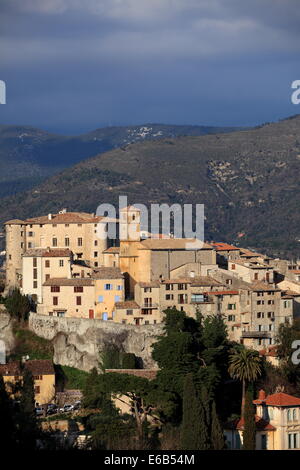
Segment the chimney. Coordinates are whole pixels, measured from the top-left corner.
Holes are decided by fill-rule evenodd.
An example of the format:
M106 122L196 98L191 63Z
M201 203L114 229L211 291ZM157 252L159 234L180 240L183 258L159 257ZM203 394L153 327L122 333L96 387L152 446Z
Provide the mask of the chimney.
M50 214L52 213L48 214L48 220L52 220L52 214Z
M258 400L263 401L266 399L266 394L264 390L262 388L259 392L258 396Z

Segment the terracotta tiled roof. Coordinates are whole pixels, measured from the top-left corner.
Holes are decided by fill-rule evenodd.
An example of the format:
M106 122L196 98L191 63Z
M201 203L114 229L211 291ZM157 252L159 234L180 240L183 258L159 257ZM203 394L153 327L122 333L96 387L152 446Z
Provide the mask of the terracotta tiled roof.
M102 217L87 213L81 212L64 212L66 213L51 214L51 218L48 217L48 215L26 219L25 222L27 224L54 224L77 223L98 223L104 218Z
M276 428L262 418L257 415L255 415L256 430L259 431L267 430L272 431L276 430ZM238 418L236 419L231 421L225 424L224 429L230 429L243 430L244 428L244 418Z
M15 225L24 224L25 222L23 220L19 219L13 219L6 221L4 225Z
M276 288L271 285L267 283L265 283L261 281L262 282L254 282L250 284L253 291L280 291L280 289L278 288Z
M44 282L42 286L92 286L93 284L93 280L89 278L83 278L79 277L77 278L51 278Z
M155 288L159 288L160 286L160 282L158 281L153 281L149 282L139 282L138 285L143 288L151 287Z
M124 277L119 268L113 267L101 267L98 269L94 269L92 274L92 278L95 279L123 279Z
M222 286L223 284L209 276L194 276L196 277L192 278L191 279L192 286L196 286L194 287L201 286Z
M138 377L147 378L148 380L152 380L155 379L158 371L158 369L106 369L106 372L111 372L116 373L133 375Z
M31 371L33 375L51 375L55 374L53 364L51 360L27 360L23 365ZM18 360L14 362L11 362L0 366L0 373L4 376L13 376L22 375L21 364Z
M237 251L241 250L239 248L232 245L226 243L216 242L211 242L210 244L213 246L216 251Z
M174 250L178 249L185 250L187 243L192 244L190 243L195 243L196 239L188 239L171 238L167 239L147 239L140 242L141 249L162 250L168 250L166 249ZM212 249L212 246L204 242L203 241L203 245L201 249ZM194 250L198 250L197 246Z
M102 252L104 253L119 253L120 251L120 247L115 246L111 246L113 247L110 247L107 249Z
M138 304L135 301L131 300L127 300L129 301L117 302L115 303L115 307L118 309L138 309L140 308Z
M300 398L295 397L291 395L281 392L277 393L270 395L269 394L266 398L262 400L258 399L253 401L254 404L264 404L272 406L282 407L289 406L300 406Z
M34 256L40 257L38 256L47 257L69 257L72 255L72 251L68 249L56 249L44 248L46 249L40 248L36 248L38 249L28 249L23 255L23 257L36 257Z
M239 293L239 291L235 290L224 290L222 291L216 291L210 292L206 292L206 294L211 295L216 295L214 296L223 295L238 295Z
M268 348L260 350L259 353L261 356L276 357L277 357L277 352L278 346L276 345L272 346L269 346Z

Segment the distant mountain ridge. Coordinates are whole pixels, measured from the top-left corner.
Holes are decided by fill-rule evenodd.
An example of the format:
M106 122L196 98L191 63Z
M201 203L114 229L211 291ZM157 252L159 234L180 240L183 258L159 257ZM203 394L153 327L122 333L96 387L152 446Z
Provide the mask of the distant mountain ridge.
M300 245L300 115L288 119L247 130L221 134L145 140L118 148L85 160L55 175L30 191L0 200L0 217L2 221L56 212L64 207L68 209L95 212L98 205L104 202L117 204L119 195L128 195L128 203L180 203L205 204L206 227L205 236L206 240L226 241L256 248L278 256L298 256Z
M154 124L136 126L100 128L90 132L76 136L65 136L51 133L29 126L0 125L0 198L32 187L52 175L85 159L118 147L124 146L134 142L186 135L201 135L219 132L231 132L237 128L226 128L202 126L178 126Z

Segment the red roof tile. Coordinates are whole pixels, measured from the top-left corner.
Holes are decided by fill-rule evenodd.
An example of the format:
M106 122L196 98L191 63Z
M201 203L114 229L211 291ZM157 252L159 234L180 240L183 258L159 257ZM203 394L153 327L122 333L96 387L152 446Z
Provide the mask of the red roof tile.
M300 406L300 398L281 392L267 396L264 400L254 400L253 403L256 404L263 404L263 403L270 406Z
M255 415L256 429L257 431L261 431L266 430L272 431L276 430L276 428L262 418L257 415ZM230 429L243 430L244 428L244 418L238 418L225 424L224 428L226 429Z
M226 243L216 242L211 242L210 244L214 247L216 251L239 251L239 248L236 247L232 245Z

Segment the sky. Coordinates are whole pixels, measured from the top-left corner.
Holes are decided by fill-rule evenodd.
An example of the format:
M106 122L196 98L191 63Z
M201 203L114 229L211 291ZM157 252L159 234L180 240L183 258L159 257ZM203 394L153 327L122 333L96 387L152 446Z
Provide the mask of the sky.
M238 0L0 0L0 79L6 82L6 104L0 104L0 124L25 124L64 134L78 134L101 127L150 123L210 125L223 126L249 126L277 120L300 112L300 106L291 103L292 82L300 78L300 17L299 0L252 0L248 2Z

